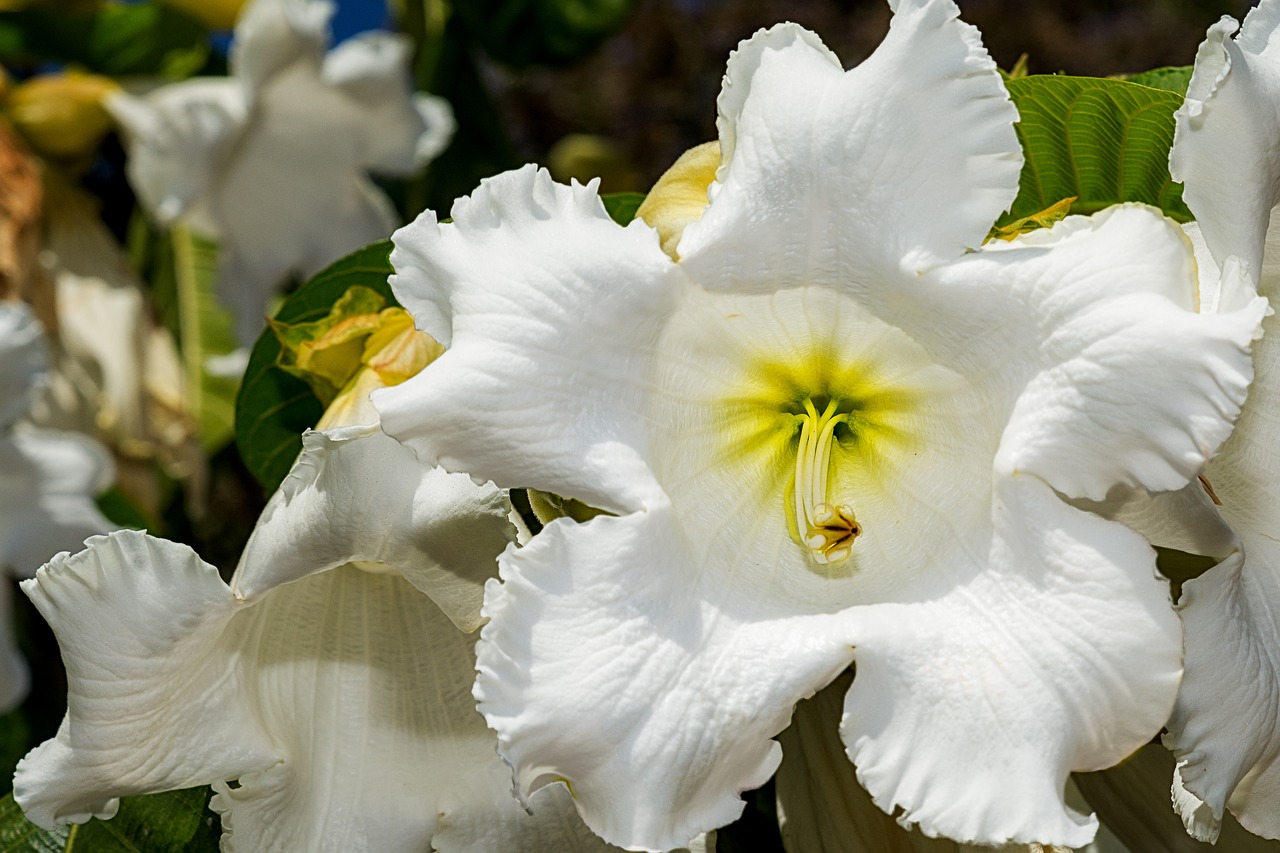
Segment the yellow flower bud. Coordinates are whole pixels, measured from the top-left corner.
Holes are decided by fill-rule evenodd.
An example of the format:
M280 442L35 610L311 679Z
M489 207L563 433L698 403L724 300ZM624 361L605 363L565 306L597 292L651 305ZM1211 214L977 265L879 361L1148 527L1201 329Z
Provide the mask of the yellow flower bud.
M66 159L84 156L93 152L111 127L111 120L102 106L103 97L119 88L115 82L106 77L71 71L63 73L35 77L14 87L7 100L9 115L13 123L35 151L45 157Z
M662 250L672 257L678 259L676 248L686 226L700 218L708 203L707 190L714 179L721 160L719 141L712 141L688 150L661 176L635 214L659 232Z

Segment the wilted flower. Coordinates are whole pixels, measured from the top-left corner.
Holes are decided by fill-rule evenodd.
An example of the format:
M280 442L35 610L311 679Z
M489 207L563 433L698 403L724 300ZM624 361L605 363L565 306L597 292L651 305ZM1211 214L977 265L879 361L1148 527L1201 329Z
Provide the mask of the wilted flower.
M1118 486L1173 490L1187 483L1230 430L1250 377L1248 350L1266 306L1260 299L1218 316L1197 314L1195 266L1182 233L1151 209L1130 204L980 248L997 214L1015 198L1021 159L1012 106L986 50L949 0L901 0L885 43L849 73L812 33L788 24L755 35L731 57L719 102L721 161L702 217L685 226L670 258L646 224L614 225L591 187L562 187L531 167L496 177L454 206L450 225L428 213L395 236L393 289L421 327L449 349L420 375L374 396L385 430L444 468L574 498L613 513L582 524L554 520L524 548L507 550L487 591L476 694L523 794L565 780L587 823L610 842L637 849L664 849L739 815L739 792L764 783L781 759L775 736L798 702L856 663L841 729L848 753L874 803L927 833L978 842L1088 843L1096 824L1063 804L1068 773L1111 766L1156 735L1170 711L1181 672L1181 631L1147 543L1127 528L1071 506L1064 498L1101 498Z
M400 35L373 32L348 40L326 53L332 3L303 0L257 0L245 9L235 31L230 78L198 78L156 89L143 98L120 94L107 100L108 108L125 129L129 152L128 172L140 199L162 224L181 223L220 242L219 281L224 300L235 309L241 339L249 344L261 329L268 299L291 275L307 276L354 249L386 236L397 224L396 212L366 174L371 171L392 176L413 174L444 148L452 133L453 119L446 101L410 92L408 74L411 43Z

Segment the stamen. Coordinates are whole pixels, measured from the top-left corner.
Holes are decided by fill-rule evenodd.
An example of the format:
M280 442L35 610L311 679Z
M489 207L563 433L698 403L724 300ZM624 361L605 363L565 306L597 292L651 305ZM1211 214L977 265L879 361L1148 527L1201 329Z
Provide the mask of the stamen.
M796 522L803 544L810 549L816 561L825 564L841 562L850 555L853 543L862 530L850 506L831 504L827 496L831 459L831 448L836 427L847 420L847 414L837 413L836 402L830 401L820 417L810 399L804 402L805 412L796 416L802 420L796 455L794 497Z

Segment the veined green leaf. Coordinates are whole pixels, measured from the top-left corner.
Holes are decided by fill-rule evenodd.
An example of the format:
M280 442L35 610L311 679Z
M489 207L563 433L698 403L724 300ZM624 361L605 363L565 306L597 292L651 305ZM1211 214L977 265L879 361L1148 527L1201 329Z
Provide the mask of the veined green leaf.
M1173 113L1183 101L1179 94L1121 80L1059 76L1031 76L1006 83L1021 116L1017 129L1025 158L1018 195L1010 211L996 223L999 227L1042 211L1065 198L1076 197L1070 212L1088 214L1121 202L1141 202L1154 206L1181 223L1194 218L1181 199L1182 187L1171 179L1168 168L1168 154L1174 131Z
M645 194L637 192L621 192L601 195L601 198L608 213L617 223L624 226L634 219L636 212L645 198Z
M323 413L324 406L306 383L277 367L281 346L276 336L269 328L259 338L254 346L236 404L235 429L237 444L246 466L268 493L273 492L287 474L302 447L301 433L316 424ZM370 245L336 262L312 278L286 299L273 319L279 323L294 324L320 320L328 316L333 305L355 284L370 288L385 298L388 307L398 306L386 279L393 271L389 259L391 243L385 240Z
M1122 78L1129 82L1173 92L1183 97L1188 87L1194 66L1169 66L1155 69Z
M150 795L123 798L118 814L109 821L93 820L85 824L58 828L52 832L44 830L28 821L10 795L0 799L0 853L218 853L220 829L218 818L207 806L211 793L209 788L203 787Z

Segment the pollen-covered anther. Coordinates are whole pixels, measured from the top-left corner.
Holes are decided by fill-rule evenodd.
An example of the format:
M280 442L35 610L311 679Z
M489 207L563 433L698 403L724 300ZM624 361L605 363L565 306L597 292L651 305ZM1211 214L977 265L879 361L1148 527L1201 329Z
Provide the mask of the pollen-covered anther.
M857 521L851 508L847 506L836 506L823 502L814 508L814 514L806 532L805 543L811 550L815 559L820 563L829 564L841 562L850 555L853 543L863 530Z

